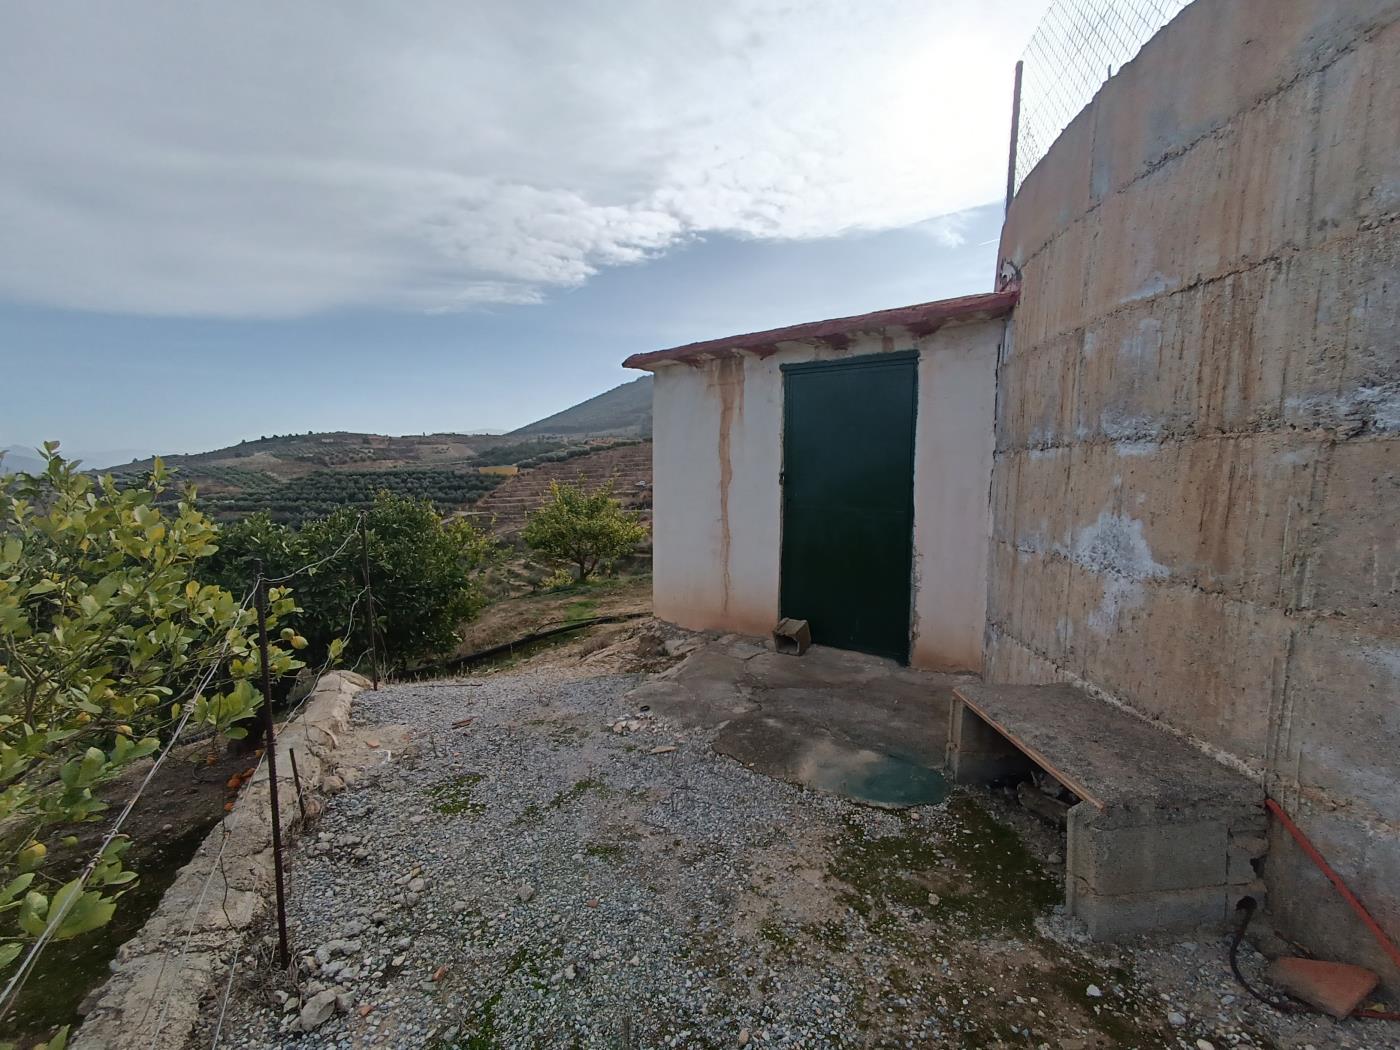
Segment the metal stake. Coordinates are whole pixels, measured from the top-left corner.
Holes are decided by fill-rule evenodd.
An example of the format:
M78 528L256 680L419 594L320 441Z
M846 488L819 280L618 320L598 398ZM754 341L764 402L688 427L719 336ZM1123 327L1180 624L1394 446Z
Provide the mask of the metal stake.
M1005 209L1008 214L1016 189L1016 174L1022 89L1023 61L1018 60L1015 66L1011 128Z
M305 826L307 821L302 785L299 777L299 773L294 749L289 749L289 756L291 764L297 796L303 826Z
M281 969L286 970L289 964L289 957L284 885L275 733L271 704L271 686L266 619L267 589L262 562L259 558L255 563L257 573L256 592L256 605L261 665L261 684L263 697L262 714L265 742L265 755L268 764L276 897L279 937L279 961Z
M368 608L368 622L373 688L377 691L380 685L379 665L377 645L377 625L374 599L371 585L369 556L365 521L363 514L358 522L361 540L363 572Z

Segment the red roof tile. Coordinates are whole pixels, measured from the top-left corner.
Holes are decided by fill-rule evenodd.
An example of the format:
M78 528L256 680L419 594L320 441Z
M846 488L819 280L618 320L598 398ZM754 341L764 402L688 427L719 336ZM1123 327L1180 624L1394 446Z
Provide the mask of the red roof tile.
M688 344L668 349L631 355L623 363L625 367L647 370L661 363L693 361L725 352L746 351L765 356L775 352L779 342L811 340L844 346L852 333L875 331L890 327L902 327L917 336L928 335L946 323L956 320L990 319L1007 315L1017 302L1018 288L971 295L862 314Z

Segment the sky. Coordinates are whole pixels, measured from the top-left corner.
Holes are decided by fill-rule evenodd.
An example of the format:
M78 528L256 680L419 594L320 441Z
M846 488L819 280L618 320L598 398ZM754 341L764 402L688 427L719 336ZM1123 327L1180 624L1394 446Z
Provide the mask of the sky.
M619 366L625 355L678 343L991 289L1004 188L1012 68L1047 0L599 0L491 3L243 2L6 5L0 27L0 448L54 439L91 460L210 449L262 434L331 429L402 433L512 429L634 377Z

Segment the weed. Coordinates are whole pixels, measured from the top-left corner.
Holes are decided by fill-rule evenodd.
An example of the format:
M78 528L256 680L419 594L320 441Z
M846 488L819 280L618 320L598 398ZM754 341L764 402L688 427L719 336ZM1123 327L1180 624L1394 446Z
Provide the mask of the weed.
M822 945L831 951L836 952L844 951L848 943L848 936L842 923L833 920L822 923L810 923L803 927L804 934L811 940Z
M626 852L622 846L610 843L593 842L586 845L584 851L587 855L614 862L620 861L626 856Z
M591 793L601 797L607 797L612 793L610 788L603 782L592 778L586 778L577 782L566 791L557 793L547 806L552 809L558 809L568 804L578 800Z
M480 774L468 773L442 781L429 790L429 795L434 801L433 807L436 812L446 815L455 815L466 814L472 816L478 816L485 812L485 804L473 800L472 795L476 786L483 778Z
M796 943L796 939L791 935L775 920L769 919L759 927L759 935L782 951L789 951Z

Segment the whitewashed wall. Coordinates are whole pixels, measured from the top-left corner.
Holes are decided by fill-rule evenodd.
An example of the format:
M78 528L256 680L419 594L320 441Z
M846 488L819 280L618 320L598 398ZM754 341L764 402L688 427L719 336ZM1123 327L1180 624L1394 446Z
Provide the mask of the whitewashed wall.
M897 328L855 338L847 349L787 342L766 359L745 352L695 365L671 363L658 367L654 391L654 600L657 616L687 627L766 635L778 617L781 538L782 364L916 348L920 351L916 445L912 663L948 670L980 670L984 627L996 360L1004 324L999 320L945 327L919 339Z

